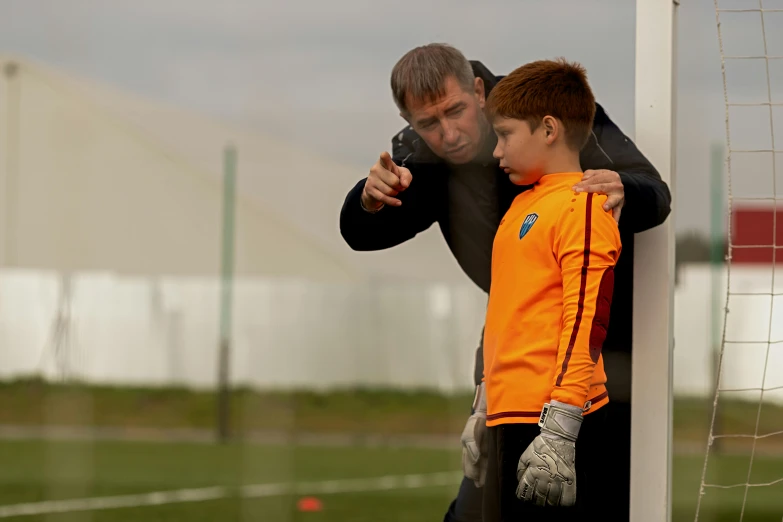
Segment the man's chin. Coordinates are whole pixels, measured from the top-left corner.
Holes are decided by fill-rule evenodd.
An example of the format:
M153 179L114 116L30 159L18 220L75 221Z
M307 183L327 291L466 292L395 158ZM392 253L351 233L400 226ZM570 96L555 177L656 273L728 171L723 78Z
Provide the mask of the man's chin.
M469 163L476 158L476 151L472 147L466 146L452 153L447 153L445 156L445 160L450 163L457 165Z

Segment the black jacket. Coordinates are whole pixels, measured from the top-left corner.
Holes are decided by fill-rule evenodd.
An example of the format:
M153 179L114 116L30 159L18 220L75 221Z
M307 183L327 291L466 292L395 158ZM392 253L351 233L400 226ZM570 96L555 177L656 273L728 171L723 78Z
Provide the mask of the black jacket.
M474 163L457 166L448 165L431 151L411 127L407 127L392 138L392 156L395 163L409 167L413 177L411 185L397 197L404 203L399 207L387 207L375 214L364 212L360 202L365 180L361 180L348 194L341 211L340 224L342 236L352 249L362 251L387 249L407 241L437 222L455 258L468 276L485 291L489 292L492 242L499 222L516 196L527 187L514 186L491 156L496 140L492 138ZM664 222L670 212L671 195L668 188L654 167L610 119L602 107L597 104L592 135L580 155L582 169L606 169L618 172L624 185L625 201L620 220L620 228L623 251L615 271L616 280L610 327L603 349L630 352L632 330L633 234L647 230ZM502 77L493 76L481 62L471 62L476 75L483 78L487 95Z

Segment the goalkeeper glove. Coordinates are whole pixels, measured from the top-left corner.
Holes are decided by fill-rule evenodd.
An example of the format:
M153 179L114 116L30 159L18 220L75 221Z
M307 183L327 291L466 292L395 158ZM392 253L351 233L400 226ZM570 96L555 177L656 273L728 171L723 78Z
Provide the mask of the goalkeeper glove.
M486 435L487 429L486 425L487 409L485 383L482 382L477 388L473 406L473 413L468 420L461 436L462 448L462 464L465 477L473 480L476 487L482 487L486 478L487 464L487 439Z
M528 447L520 458L517 470L517 478L519 482L516 494L519 499L540 506L556 506L569 507L576 503L575 444L583 418L581 408L555 401L544 405L539 423L541 432Z

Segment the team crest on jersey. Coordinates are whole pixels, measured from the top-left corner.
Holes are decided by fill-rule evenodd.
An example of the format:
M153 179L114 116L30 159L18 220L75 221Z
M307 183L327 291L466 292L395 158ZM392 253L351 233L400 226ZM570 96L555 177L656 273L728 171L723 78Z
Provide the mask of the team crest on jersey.
M539 216L535 213L531 213L526 216L523 221L519 234L519 239L522 239L529 231L537 220Z

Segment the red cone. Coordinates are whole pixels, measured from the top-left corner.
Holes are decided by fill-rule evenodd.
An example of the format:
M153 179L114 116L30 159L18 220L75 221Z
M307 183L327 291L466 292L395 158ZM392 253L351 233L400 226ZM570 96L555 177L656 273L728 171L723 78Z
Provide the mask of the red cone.
M298 502L297 507L300 512L317 512L323 510L323 505L321 500L315 497L302 497Z

